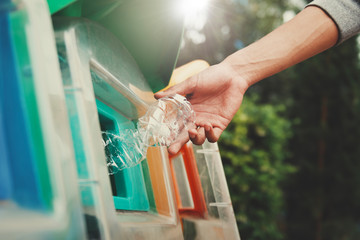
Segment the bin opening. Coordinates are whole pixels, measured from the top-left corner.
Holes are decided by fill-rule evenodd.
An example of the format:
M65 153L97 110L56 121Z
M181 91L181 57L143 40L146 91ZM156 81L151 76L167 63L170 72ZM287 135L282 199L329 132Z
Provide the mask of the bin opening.
M115 208L116 210L143 211L149 211L149 205L148 194L146 190L144 173L141 164L138 164L130 168L119 169L111 175L109 176ZM117 136L124 136L124 138L120 138L113 141L113 146L105 151L117 151L117 154L125 154L129 161L132 161L134 156L128 148L123 146L128 143L123 143L126 139L127 130L131 130L135 129L134 123L115 110L99 100L96 100L101 131ZM109 140L107 134L102 134L103 139L104 141Z
M109 175L110 179L113 196L123 197L127 197L125 181L124 175L122 171L118 171L113 175ZM99 115L98 113L101 131L106 132L111 132L115 134L116 134L116 125L115 120L112 119L104 115L99 113Z
M193 208L194 206L193 198L192 197L191 190L183 158L181 154L180 154L178 155L172 159L172 164L177 185L177 187L180 197L179 201L180 199L179 205L184 208Z
M115 132L115 125L114 120L111 119L101 114L99 114L99 118L101 131L108 132L106 131L111 132Z

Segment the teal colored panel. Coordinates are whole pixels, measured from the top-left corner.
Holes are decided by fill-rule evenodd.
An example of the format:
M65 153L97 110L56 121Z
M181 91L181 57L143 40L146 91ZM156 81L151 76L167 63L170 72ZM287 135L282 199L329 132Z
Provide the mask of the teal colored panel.
M111 177L112 188L115 208L119 210L148 211L150 210L149 200L147 194L144 176L141 165L140 164L134 167L125 169L118 172ZM124 132L125 129L135 129L133 122L132 122L110 107L98 100L96 102L99 115L100 126L102 131L108 131L118 135Z
M77 171L79 179L88 179L90 176L89 171L87 166L86 153L84 149L84 145L83 140L81 133L82 132L78 130L81 128L81 123L79 119L77 106L75 98L74 93L66 93L66 103L68 112L68 116L70 123L71 129L71 133L73 141L74 148L77 167Z
M88 185L80 186L80 190L81 200L84 206L94 206L96 205L94 197L96 195L94 190L95 186L94 184L92 184Z
M52 14L59 11L60 10L66 7L72 3L76 2L78 0L47 0L49 7L50 13Z
M152 183L151 181L149 169L148 162L144 160L141 164L146 186L146 190L147 190L150 207L151 211L157 212L155 198L152 187Z
M80 179L88 179L90 175L87 164L86 155L84 148L83 138L80 131L81 127L76 99L76 94L80 94L76 91L65 91L66 102L69 122L70 122L71 132L73 143L74 149L77 168L77 174ZM72 86L72 80L70 76L70 68L67 59L67 57L64 45L58 43L57 47L58 51L58 57L65 87L66 86Z
M103 76L94 69L91 68L90 70L94 91L97 97L101 102L105 103L112 108L117 109L121 112L120 113L126 116L130 116L137 117L137 110L134 104L126 97L122 94L116 89L112 87L109 83L104 80L107 76ZM128 78L128 82L135 82L139 77L135 74ZM126 71L131 73L131 69L127 68ZM123 74L125 76L125 70Z

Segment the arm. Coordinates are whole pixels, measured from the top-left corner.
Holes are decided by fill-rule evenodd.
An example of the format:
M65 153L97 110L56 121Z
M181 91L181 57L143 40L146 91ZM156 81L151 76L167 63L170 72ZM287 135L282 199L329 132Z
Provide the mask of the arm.
M313 56L331 47L336 44L338 37L338 31L336 26L332 19L325 14L320 8L311 6L306 8L291 20L273 31L258 41L239 51L231 55L221 63L226 64L232 67L238 75L244 77L249 86L263 79L279 72L287 68Z
M159 98L177 93L182 95L186 95L191 103L196 114L196 124L199 128L189 130L189 136L179 139L171 145L168 149L170 153L174 153L178 152L182 145L190 139L196 144L202 144L206 138L211 142L217 141L223 131L227 126L239 108L241 104L243 96L248 87L261 80L268 77L329 48L336 44L338 37L338 30L332 19L319 8L313 6L309 6L299 13L295 18L281 26L258 41L241 50L231 55L219 64L215 65L179 84L172 87L165 91L155 94L155 98Z

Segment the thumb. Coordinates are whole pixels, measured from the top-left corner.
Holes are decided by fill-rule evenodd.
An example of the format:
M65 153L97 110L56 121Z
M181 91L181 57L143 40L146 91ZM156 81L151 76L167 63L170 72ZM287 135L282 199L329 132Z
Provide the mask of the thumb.
M185 96L192 93L194 88L194 83L193 85L194 79L195 78L190 78L182 82L171 87L164 91L162 91L155 93L154 97L157 99L165 97L171 95L178 94L184 96Z

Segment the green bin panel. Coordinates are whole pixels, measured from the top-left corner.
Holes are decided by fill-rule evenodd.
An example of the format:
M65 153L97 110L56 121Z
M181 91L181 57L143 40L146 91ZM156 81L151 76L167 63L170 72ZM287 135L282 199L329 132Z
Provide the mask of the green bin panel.
M48 6L49 4L49 9L51 14L55 13L66 7L67 7L71 4L77 1L78 0L47 0Z

